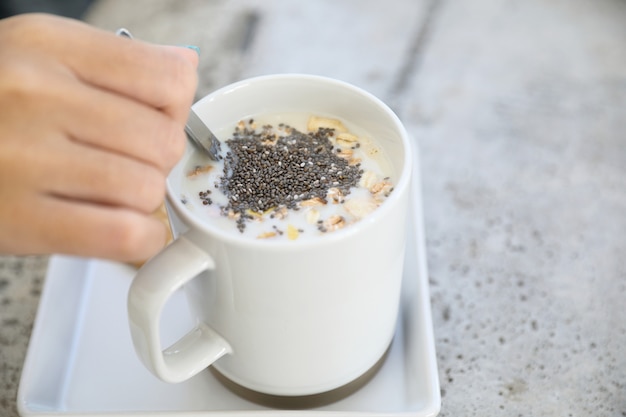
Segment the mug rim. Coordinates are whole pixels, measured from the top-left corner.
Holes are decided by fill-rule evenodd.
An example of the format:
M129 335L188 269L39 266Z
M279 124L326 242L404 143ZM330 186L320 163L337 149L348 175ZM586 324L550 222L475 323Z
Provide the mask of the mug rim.
M392 109L378 97L359 87L344 81L324 76L310 74L292 73L282 73L250 77L224 86L206 95L193 104L192 108L197 109L203 102L253 84L283 80L309 81L331 85L344 89L350 90L375 104L379 109L389 117L401 140L403 151L403 167L393 188L399 192L392 192L379 207L359 221L344 228L314 239L288 240L255 239L248 236L240 235L213 225L208 222L198 219L181 201L175 187L172 183L172 174L168 175L166 182L166 198L176 213L190 229L197 229L211 236L217 236L222 241L254 248L275 249L282 250L308 247L327 244L338 240L342 240L359 233L364 228L371 224L377 223L378 219L385 216L402 196L403 192L408 192L412 175L413 164L411 139L404 125ZM184 163L182 159L178 164ZM191 146L188 141L186 146Z

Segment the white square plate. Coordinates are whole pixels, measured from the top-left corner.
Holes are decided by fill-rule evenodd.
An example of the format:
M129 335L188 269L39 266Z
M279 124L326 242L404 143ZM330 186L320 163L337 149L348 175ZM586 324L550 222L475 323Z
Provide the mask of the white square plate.
M127 292L135 270L124 264L88 259L55 256L51 260L19 387L18 408L22 417L61 416L110 417L136 417L154 415L165 417L251 417L264 414L291 416L437 416L441 402L432 324L423 231L418 157L416 149L413 189L413 204L403 282L402 302L396 334L384 363L371 380L352 394L338 401L321 407L301 410L279 410L253 403L243 399L222 386L213 373L206 371L181 384L172 385L159 381L145 369L134 352L128 328L126 302ZM178 292L167 305L162 320L163 345L168 345L186 332L193 323L183 294Z

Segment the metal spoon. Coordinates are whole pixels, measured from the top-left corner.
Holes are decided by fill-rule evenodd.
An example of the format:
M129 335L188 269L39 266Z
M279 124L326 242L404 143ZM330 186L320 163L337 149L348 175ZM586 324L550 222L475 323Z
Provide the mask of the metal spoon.
M213 160L218 162L221 158L221 146L219 141L216 137L206 125L194 111L192 108L190 110L185 129L187 136L196 147L199 150L209 156ZM116 35L119 36L133 39L132 34L126 28L121 28L116 31Z

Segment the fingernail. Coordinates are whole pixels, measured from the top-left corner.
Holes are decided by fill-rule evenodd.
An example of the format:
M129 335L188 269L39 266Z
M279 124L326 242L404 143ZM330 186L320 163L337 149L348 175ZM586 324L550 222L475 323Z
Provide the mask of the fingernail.
M192 45L180 45L183 47L194 50L198 55L199 57L200 55L200 48L198 46Z

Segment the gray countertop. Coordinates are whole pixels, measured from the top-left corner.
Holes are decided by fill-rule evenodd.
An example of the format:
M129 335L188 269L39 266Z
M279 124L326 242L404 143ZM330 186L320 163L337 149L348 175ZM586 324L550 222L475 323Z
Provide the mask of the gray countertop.
M195 44L202 48L198 96L243 77L276 72L305 72L335 77L363 87L391 104L421 148L426 238L435 335L442 394L441 416L503 415L626 416L626 144L626 2L622 0L518 1L494 0L457 1L424 0L280 2L177 0L101 0L92 7L86 20L109 31L125 25L139 38L170 44ZM46 257L0 257L0 415L15 416L15 400L18 381L47 263Z

